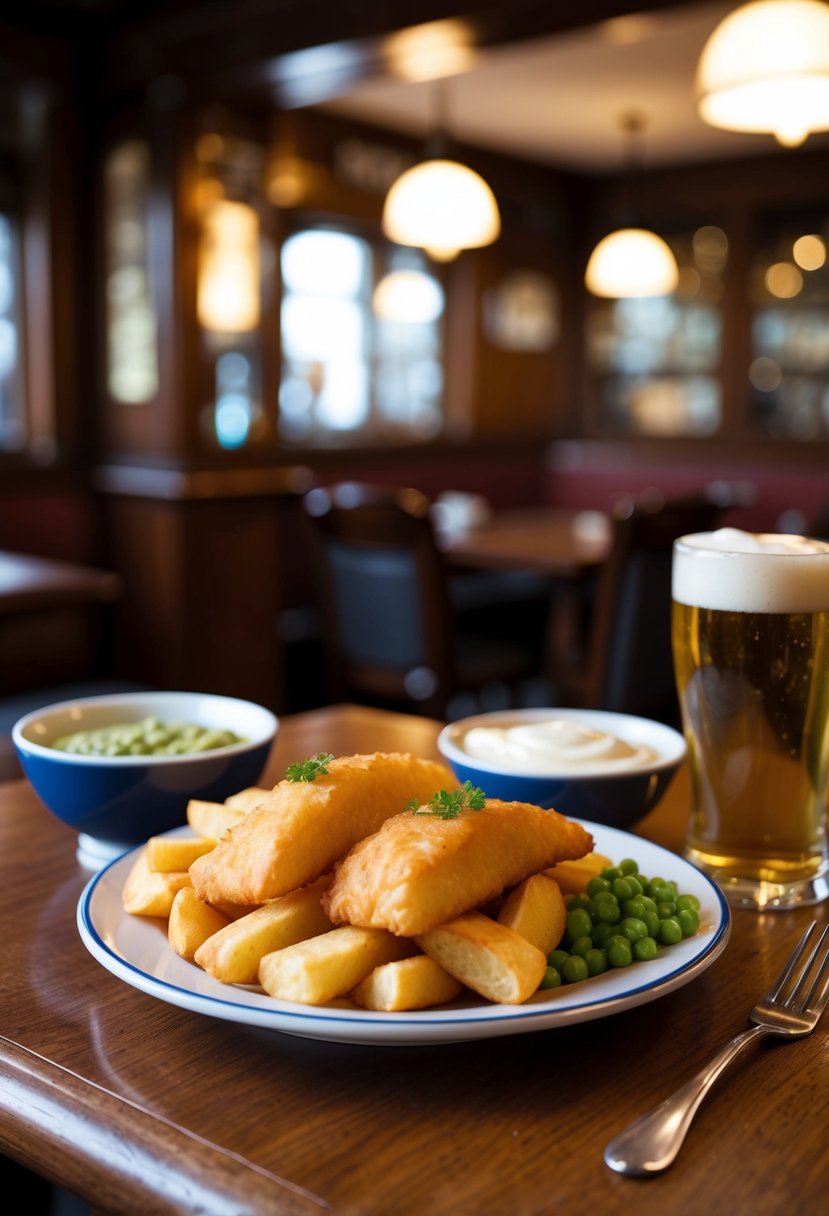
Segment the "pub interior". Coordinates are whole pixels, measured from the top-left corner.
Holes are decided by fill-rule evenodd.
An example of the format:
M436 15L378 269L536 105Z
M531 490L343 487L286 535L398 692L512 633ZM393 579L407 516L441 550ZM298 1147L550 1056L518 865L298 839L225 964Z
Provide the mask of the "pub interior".
M452 5L357 6L346 22L337 5L319 5L313 38L297 12L277 16L263 5L154 4L102 1L4 6L4 164L6 272L16 277L6 316L10 344L0 425L0 549L115 571L123 589L112 609L110 674L141 685L229 692L287 711L322 701L319 608L298 502L310 485L346 479L479 496L492 510L546 506L608 512L621 495L695 493L713 481L734 491L734 521L761 529L814 520L826 494L826 268L802 271L780 251L799 236L826 234L826 135L786 149L769 136L723 134L716 160L649 160L630 168L618 117L638 96L611 89L601 169L563 166L457 141L464 159L491 183L503 226L496 242L442 262L384 240L379 221L390 182L421 153L421 134L352 118L360 87L402 54L394 32L422 22L459 52L576 36L627 14L627 5L595 3L563 18L529 4L458 13ZM590 248L632 201L640 218L672 243L682 276L669 305L601 299L584 290L583 274ZM328 271L379 279L399 268L421 270L444 304L437 320L367 331L364 300L313 296L314 235ZM216 195L239 204L259 250L248 317L211 318L207 244ZM27 624L2 651L5 695L64 681L59 626ZM715 25L725 6L679 6L670 13ZM786 264L801 289L767 283L769 266L785 279ZM302 328L308 311L338 319ZM667 6L638 5L641 22ZM565 109L544 121L567 128Z
M284 716L342 699L381 703L372 693L331 685L324 604L306 508L308 493L346 481L420 492L433 512L454 579L467 595L461 628L489 633L484 649L530 639L534 650L516 695L535 705L578 690L556 668L557 648L587 644L610 520L636 502L700 497L717 502L721 520L754 530L822 532L821 512L829 500L829 136L819 132L790 147L767 135L723 135L686 153L660 142L664 116L650 96L602 61L601 97L610 96L596 159L572 137L559 156L510 135L488 140L464 95L464 76L499 57L548 42L564 60L591 39L624 53L666 20L711 29L733 5L583 2L578 5L421 3L286 3L269 0L20 0L0 13L0 550L5 558L63 563L56 580L95 572L94 586L43 594L14 586L0 598L0 780L19 776L7 735L16 716L65 690L118 686L205 691L252 699ZM384 237L382 205L393 182L418 159L439 120L457 156L490 183L502 224L497 240L446 259ZM475 567L452 510L493 523L547 511L575 517L602 558L564 572L515 559ZM632 221L667 240L680 271L676 290L655 300L601 298L584 287L585 264L600 235ZM414 275L426 301L413 321L382 314L378 287L399 272ZM414 120L406 108L407 33L431 34L417 86ZM543 119L552 128L581 130L583 89ZM390 704L442 718L467 699L435 707L398 692ZM623 117L642 111L642 145L629 144ZM608 707L594 684L591 704Z

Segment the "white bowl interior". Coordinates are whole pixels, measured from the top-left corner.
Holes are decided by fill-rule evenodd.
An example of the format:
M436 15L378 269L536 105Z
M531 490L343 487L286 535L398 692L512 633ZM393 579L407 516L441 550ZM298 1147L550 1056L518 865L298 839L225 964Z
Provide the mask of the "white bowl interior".
M549 721L555 719L575 722L611 734L632 745L650 747L658 757L647 766L647 771L657 772L680 762L686 756L687 746L683 735L672 727L651 719L615 712L584 709L550 707L514 710L493 711L460 719L445 726L439 734L438 746L446 758L491 773L509 772L520 777L520 770L507 769L496 762L489 762L465 752L461 745L462 736L473 727L505 727ZM534 767L527 777L578 778L581 770L557 770L553 767L543 772ZM620 769L611 765L606 770L606 776L619 777L642 769ZM592 765L584 770L584 776L601 776L603 771L600 765Z
M274 736L279 722L272 712L254 702L213 694L163 691L108 695L67 701L46 706L19 719L12 731L14 741L32 751L75 763L177 763L200 760L206 756L244 751L266 742ZM78 731L141 720L151 715L166 723L185 722L208 727L233 730L244 742L206 752L175 756L95 757L55 751L50 745L57 738Z

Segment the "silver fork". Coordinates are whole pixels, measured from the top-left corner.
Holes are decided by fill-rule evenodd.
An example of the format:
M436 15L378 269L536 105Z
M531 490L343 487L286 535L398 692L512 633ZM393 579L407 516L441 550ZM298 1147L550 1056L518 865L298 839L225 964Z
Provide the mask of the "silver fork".
M665 1171L677 1157L697 1110L715 1082L738 1054L755 1039L768 1034L794 1038L807 1035L814 1029L829 998L829 924L815 937L818 923L811 922L771 989L750 1012L749 1017L754 1026L731 1039L706 1066L672 1096L633 1123L608 1144L604 1157L606 1164L619 1173L631 1176L646 1176Z

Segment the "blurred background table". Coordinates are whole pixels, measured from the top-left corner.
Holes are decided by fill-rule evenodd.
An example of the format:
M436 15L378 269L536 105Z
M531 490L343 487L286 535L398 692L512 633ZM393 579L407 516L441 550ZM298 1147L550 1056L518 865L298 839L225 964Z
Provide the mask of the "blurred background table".
M75 927L77 902L90 875L76 861L74 835L43 810L24 780L0 786L0 913L5 928L3 1022L0 1044L0 1150L80 1195L98 1211L127 1216L219 1216L304 1216L325 1211L346 1216L478 1216L484 1212L537 1216L538 1212L635 1211L641 1216L702 1212L811 1213L823 1210L829 1175L824 1133L829 1109L829 1021L797 1043L763 1042L748 1054L706 1102L678 1161L667 1174L648 1182L620 1177L602 1165L606 1141L693 1074L725 1040L746 1027L748 1010L767 987L809 919L827 920L828 906L781 913L735 912L731 940L721 957L691 983L654 1002L601 1019L513 1037L418 1047L347 1046L304 1039L206 1017L155 999L113 977L86 952ZM323 749L339 754L399 749L433 757L440 722L362 707L335 706L283 719L263 785L281 778L287 765ZM655 811L637 825L638 834L674 849L681 848L688 808L688 778L683 770Z
M558 579L580 578L597 570L608 557L612 536L610 519L601 512L537 507L496 511L483 521L467 528L437 528L438 543L448 563L452 566L506 570L523 568Z

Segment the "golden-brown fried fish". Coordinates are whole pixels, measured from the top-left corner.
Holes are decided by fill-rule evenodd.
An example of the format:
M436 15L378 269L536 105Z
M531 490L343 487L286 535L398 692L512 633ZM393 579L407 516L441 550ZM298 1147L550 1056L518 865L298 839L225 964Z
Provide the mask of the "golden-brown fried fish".
M398 813L413 797L426 802L439 788L457 788L457 781L445 764L399 753L378 753L335 758L313 781L281 781L262 802L226 832L215 848L191 866L190 875L196 894L207 903L260 904L308 884L327 872L358 841L377 830L387 818Z
M403 937L423 934L496 897L507 888L557 862L582 857L593 849L593 837L579 825L554 811L523 803L508 803L490 798L481 810L463 809L456 817L446 819L407 810L386 821L376 833L363 840L335 867L333 882L321 900L333 923L385 928Z

